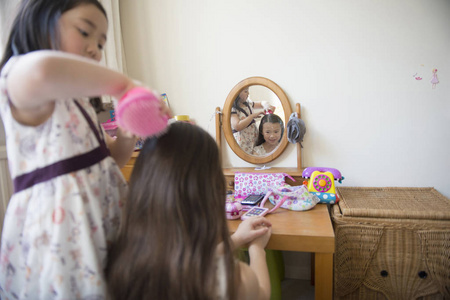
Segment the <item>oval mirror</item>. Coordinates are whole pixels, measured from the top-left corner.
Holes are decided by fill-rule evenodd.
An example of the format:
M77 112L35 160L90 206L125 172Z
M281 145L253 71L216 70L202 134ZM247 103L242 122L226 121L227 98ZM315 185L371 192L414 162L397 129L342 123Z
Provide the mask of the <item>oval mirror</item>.
M245 161L255 164L264 164L272 161L281 155L285 149L288 143L286 135L286 125L292 112L290 104L287 97L282 89L275 82L263 77L250 77L239 82L230 92L225 102L223 110L223 132L228 144L235 154ZM254 146L259 135L259 126L262 119L264 124L272 123L276 125L273 129L278 132L281 136L273 150L269 150L269 152L255 150ZM244 112L239 112L235 107L246 101L251 107ZM274 118L266 123L264 123L268 116L264 114L265 108L273 111ZM238 135L244 128L251 132L242 138ZM281 120L283 125L281 132L279 132L280 127L274 119ZM242 120L251 115L252 117L238 125L239 120ZM262 145L258 145L260 150ZM249 126L253 127L250 131ZM258 142L263 138L261 134L260 140ZM261 152L265 154L256 154ZM266 145L270 142L267 140ZM260 128L265 130L265 127Z

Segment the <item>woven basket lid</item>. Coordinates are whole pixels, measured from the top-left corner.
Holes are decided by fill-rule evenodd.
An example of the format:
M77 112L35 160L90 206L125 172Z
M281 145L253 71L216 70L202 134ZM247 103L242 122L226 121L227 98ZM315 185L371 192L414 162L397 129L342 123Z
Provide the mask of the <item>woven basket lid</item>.
M362 217L385 218L416 219L439 220L450 220L450 200L431 187L418 188L404 187L337 187L337 192L340 199L338 204L342 214L345 217Z

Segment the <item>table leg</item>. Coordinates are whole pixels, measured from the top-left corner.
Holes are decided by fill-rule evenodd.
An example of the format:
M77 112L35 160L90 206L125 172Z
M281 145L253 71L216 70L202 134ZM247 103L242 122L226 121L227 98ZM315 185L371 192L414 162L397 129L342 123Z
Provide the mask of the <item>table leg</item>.
M326 299L331 300L333 297L333 253L315 253L315 300L321 299L319 300Z

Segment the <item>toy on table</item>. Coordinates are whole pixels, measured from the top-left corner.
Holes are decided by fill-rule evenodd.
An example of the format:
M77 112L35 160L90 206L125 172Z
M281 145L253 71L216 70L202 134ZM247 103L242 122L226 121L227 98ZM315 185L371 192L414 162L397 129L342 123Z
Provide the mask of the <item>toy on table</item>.
M116 138L116 137L118 126L116 121L113 120L115 119L110 119L103 123L102 124L102 125L106 133L110 136L114 138Z
M241 204L244 205L248 205L253 206L258 204L264 197L263 195L248 195L246 198L241 201Z
M338 170L333 168L315 167L309 167L304 170L302 174L302 178L309 178L309 182L307 183L308 191L316 196L320 199L320 203L324 203L331 204L337 203L339 200L336 193L334 181L337 180L340 184L344 178Z
M253 217L260 216L264 216L267 214L272 213L280 207L288 198L287 196L283 197L272 209L265 208L264 206L267 200L273 193L272 191L269 191L263 199L259 206L255 206L251 207L248 211L241 216L241 220L244 220Z
M116 120L120 127L140 137L148 137L158 135L164 132L168 124L169 116L160 116L160 105L161 101L159 96L150 90L142 87L135 87L128 91L119 101L116 108Z
M227 219L238 219L242 216L243 212L243 210L242 206L240 202L234 198L234 195L228 194L226 198L226 206L225 204L226 215Z

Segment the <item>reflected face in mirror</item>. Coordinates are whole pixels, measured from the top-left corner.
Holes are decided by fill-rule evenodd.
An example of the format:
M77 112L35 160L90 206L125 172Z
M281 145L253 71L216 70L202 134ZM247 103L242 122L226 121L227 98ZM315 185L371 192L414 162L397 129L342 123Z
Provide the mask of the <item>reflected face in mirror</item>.
M253 154L259 156L268 154L274 151L278 146L280 142L284 132L284 124L281 118L274 114L266 114L261 120L259 127L259 133L257 141L256 141Z
M241 105L248 99L249 93L249 88L247 87L241 91L235 101L237 105L238 104Z

